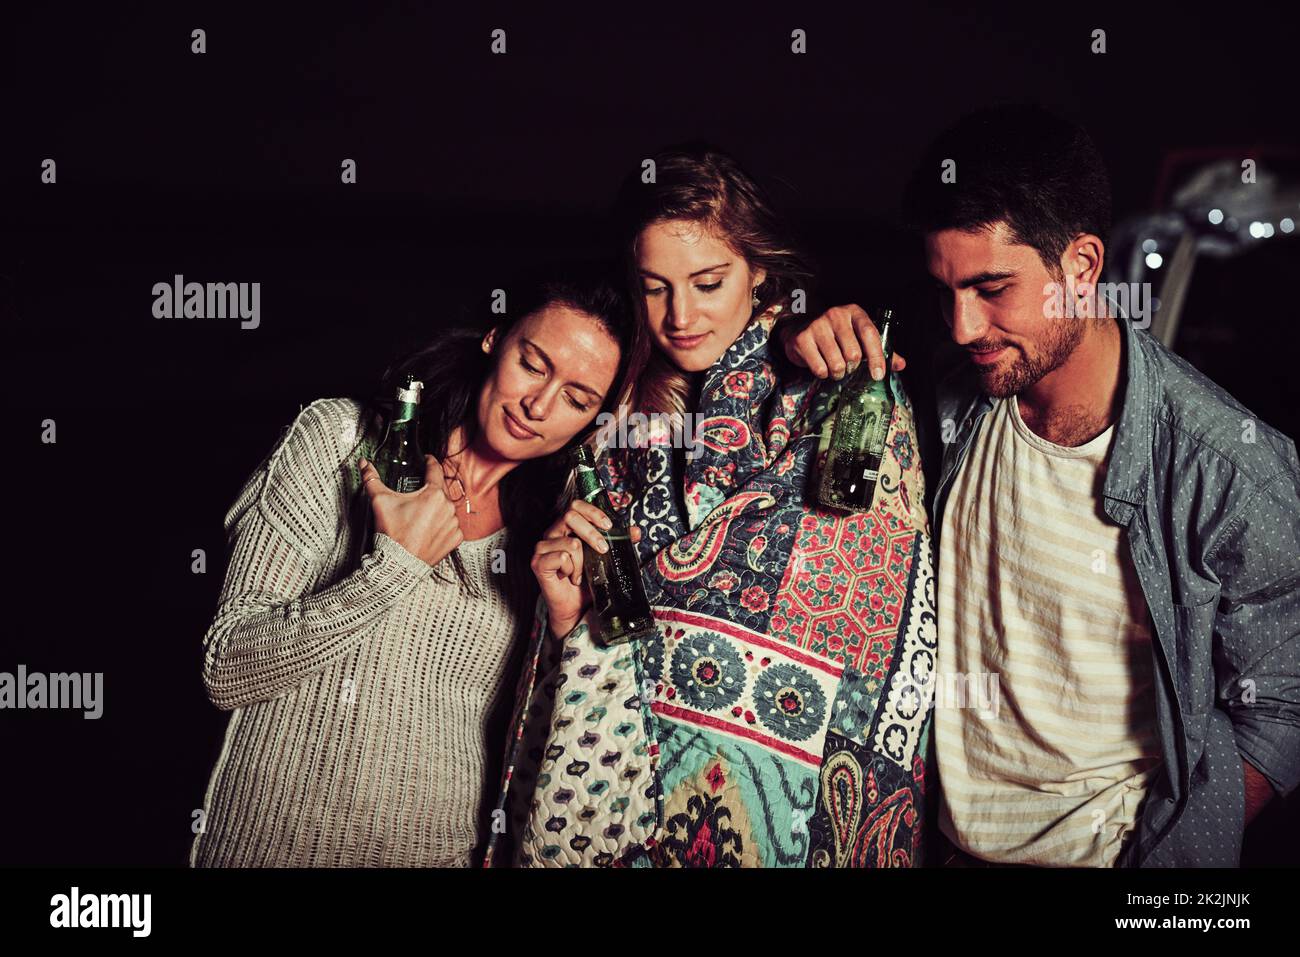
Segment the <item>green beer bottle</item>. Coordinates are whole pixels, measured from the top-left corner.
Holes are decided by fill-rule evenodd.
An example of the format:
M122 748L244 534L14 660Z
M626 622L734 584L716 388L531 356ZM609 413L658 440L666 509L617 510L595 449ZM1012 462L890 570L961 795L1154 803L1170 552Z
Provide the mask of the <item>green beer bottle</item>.
M374 462L381 479L388 488L400 492L415 492L424 485L425 463L419 440L419 404L424 383L407 374L404 385L397 388L397 404L384 439L374 455Z
M872 507L894 405L890 381L894 331L898 321L897 313L891 308L880 309L880 336L884 358L885 376L879 381L872 379L867 361L863 361L843 383L836 408L823 426L820 448L827 450L818 488L818 501L825 507L854 512L869 511Z
M636 548L630 537L629 530L616 515L596 470L595 458L590 448L584 445L577 448L576 482L579 496L602 510L612 520L613 526L603 533L609 548L608 552L600 553L584 542L584 567L599 638L606 646L645 637L653 633L655 623L645 592Z

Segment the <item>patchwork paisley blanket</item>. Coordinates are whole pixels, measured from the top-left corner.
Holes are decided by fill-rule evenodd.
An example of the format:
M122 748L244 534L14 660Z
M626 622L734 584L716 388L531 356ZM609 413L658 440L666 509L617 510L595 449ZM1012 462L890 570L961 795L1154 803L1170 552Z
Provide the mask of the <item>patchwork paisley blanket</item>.
M830 416L841 384L788 373L782 382L768 344L778 309L760 315L703 377L694 451L673 450L665 431L652 425L648 443L624 458L603 453L598 466L615 507L643 533L638 546L646 588L659 628L654 638L605 648L584 621L560 641L550 635L541 601L519 694L494 832L510 828L513 863L525 866L890 867L920 864L930 687L936 646L933 561L912 405L892 374L895 407L873 510L857 515L820 508L812 487L829 439ZM493 833L486 863L504 846Z

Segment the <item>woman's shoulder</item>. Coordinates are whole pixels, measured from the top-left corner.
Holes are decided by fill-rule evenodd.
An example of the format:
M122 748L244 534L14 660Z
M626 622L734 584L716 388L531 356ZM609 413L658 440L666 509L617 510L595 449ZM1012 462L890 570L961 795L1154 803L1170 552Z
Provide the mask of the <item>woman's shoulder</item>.
M349 397L318 398L302 408L294 420L294 426L302 425L312 430L313 434L318 437L338 437L346 440L355 440L357 427L363 405L358 400Z
M329 544L328 538L315 532L324 532L326 523L317 520L345 509L349 485L348 474L361 437L361 404L352 398L320 398L303 407L286 429L269 457L259 502L264 514L277 524L291 531L300 544L321 548Z
M352 398L320 398L304 406L285 429L271 459L272 466L281 462L287 465L298 463L327 463L337 466L356 444L361 435L361 404Z

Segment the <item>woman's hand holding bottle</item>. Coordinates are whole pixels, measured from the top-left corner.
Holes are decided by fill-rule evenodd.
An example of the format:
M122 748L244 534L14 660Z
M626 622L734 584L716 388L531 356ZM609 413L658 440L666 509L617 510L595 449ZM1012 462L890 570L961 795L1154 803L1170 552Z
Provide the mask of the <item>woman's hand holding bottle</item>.
M575 498L565 513L545 534L537 544L531 566L548 608L548 619L552 633L559 637L566 635L581 619L589 602L589 597L583 583L584 557L583 542L600 552L609 550L603 532L612 527L611 520L600 508L579 498ZM634 525L630 532L633 543L640 540L640 529Z
M362 482L372 506L376 531L383 533L431 566L435 566L465 539L456 515L456 509L445 492L443 467L434 456L425 454L425 485L413 492L396 492L385 485L373 463L363 458L360 462Z

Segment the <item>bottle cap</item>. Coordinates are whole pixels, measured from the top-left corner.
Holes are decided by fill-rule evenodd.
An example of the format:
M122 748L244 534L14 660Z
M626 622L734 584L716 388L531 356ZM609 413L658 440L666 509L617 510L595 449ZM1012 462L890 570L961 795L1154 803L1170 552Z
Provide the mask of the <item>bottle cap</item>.
M397 400L400 402L418 403L421 398L423 387L423 382L409 375L408 374L406 384L398 387L397 394Z

